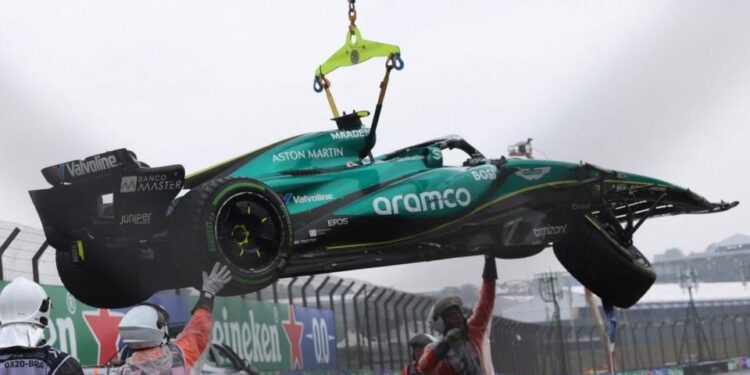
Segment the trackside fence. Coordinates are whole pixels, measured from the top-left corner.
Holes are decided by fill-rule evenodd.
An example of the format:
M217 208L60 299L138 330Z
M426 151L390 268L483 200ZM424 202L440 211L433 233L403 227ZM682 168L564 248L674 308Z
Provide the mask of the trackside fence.
M427 315L434 302L434 298L326 275L316 275L282 279L260 291L246 295L241 298L330 310L334 313L338 369L361 373L389 373L404 367L411 357L406 342L412 334L424 332L439 336L427 323ZM741 357L750 354L750 310L747 314L732 314L703 317L700 322L691 322L684 319L667 319L655 321L641 321L631 324L626 321L619 323L616 345L618 371L628 371L677 367ZM594 374L605 370L607 364L602 341L595 327L578 322L573 326L563 323L562 327L545 324L524 323L494 316L489 337L495 370L499 374L528 375ZM54 263L54 249L49 249L42 232L33 228L17 227L0 222L0 276L6 281L18 276L30 276L38 282L50 285L61 285Z

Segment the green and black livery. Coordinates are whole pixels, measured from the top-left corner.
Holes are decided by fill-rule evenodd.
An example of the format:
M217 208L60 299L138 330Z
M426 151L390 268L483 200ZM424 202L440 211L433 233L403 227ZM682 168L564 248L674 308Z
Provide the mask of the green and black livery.
M593 165L523 159L489 159L458 136L449 136L409 147L375 158L360 156L369 134L368 128L348 124L344 130L318 132L293 137L186 177L182 165L153 168L137 160L133 152L121 149L43 169L43 174L53 188L30 192L50 245L56 249L57 266L63 282L73 295L88 304L101 307L121 307L137 303L159 290L198 286L200 271L216 261L229 265L235 277L223 294L238 295L259 290L279 278L484 254L506 259L531 256L552 245L561 263L587 287L616 306L629 307L641 297L656 279L650 264L632 244L633 234L646 218L687 213L711 213L733 208L737 203L712 203L686 189L657 179L600 168ZM443 150L458 149L467 152L467 160L460 166L443 165Z

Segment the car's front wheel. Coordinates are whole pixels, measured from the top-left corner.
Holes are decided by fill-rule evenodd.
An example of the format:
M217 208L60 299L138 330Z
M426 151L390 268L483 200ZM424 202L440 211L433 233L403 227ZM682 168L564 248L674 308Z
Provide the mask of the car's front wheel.
M621 244L606 226L595 218L588 215L569 225L570 230L564 238L555 242L553 247L555 255L564 267L582 284L603 300L615 306L622 308L628 308L637 302L648 290L656 279L656 275L650 263L638 249L631 244Z

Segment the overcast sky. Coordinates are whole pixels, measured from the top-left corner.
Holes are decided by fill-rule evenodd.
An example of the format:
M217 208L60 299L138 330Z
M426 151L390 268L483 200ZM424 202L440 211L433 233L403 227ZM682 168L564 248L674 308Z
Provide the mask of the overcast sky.
M643 226L635 243L649 258L673 246L692 253L736 233L750 233L748 174L750 161L750 1L695 1L359 0L357 4L359 26L364 38L401 45L406 68L393 74L380 124L376 154L443 135L460 134L489 156L500 157L511 143L533 136L538 157L575 162L582 160L610 168L648 175L688 187L711 200L740 200L746 204L722 214L655 219ZM343 44L347 23L347 1L188 1L14 0L0 3L0 219L41 227L26 190L47 187L39 171L42 167L126 146L152 166L181 163L189 172L295 134L334 128L324 96L311 91L314 68ZM349 272L344 275L412 291L480 281L481 259L473 258ZM374 61L330 74L339 109L374 109L383 61ZM550 249L532 258L498 262L501 281L530 278L537 272L561 269Z

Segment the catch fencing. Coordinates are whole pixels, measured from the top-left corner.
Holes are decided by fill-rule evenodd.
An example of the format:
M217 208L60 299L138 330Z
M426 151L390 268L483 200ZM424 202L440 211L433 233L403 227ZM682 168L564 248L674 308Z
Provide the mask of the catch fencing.
M338 368L344 370L362 369L378 373L401 369L409 360L408 340L414 333L423 332L438 335L427 323L427 314L434 303L435 297L408 293L355 280L343 279L328 274L282 279L262 290L241 297L256 300L330 310L334 313ZM684 318L619 324L616 345L618 370L652 369L739 357L750 353L750 313L704 317L697 323ZM494 365L496 373L521 375L592 374L606 369L607 359L602 338L595 327L579 321L573 328L565 322L560 326L524 323L494 316L490 337ZM0 276L6 280L23 275L48 285L61 285L54 263L54 250L50 250L41 231L31 228L12 226L0 221Z
M631 324L622 322L618 324L615 353L618 371L626 371L680 367L746 356L750 351L750 338L748 326L750 322L750 313L744 314L704 317L699 322L681 319L639 322ZM508 374L590 374L599 373L608 368L604 345L596 327L580 325L573 327L563 324L561 328L548 325L528 324L498 319L492 332L493 358L496 371ZM558 335L558 329L562 329L562 335ZM559 336L564 339L561 345Z

